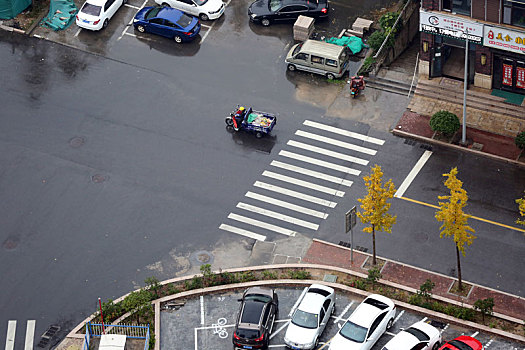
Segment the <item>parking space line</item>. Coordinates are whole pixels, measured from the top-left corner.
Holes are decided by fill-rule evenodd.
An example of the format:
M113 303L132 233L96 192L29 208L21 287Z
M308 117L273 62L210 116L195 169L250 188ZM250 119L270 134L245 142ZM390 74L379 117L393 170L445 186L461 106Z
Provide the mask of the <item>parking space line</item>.
M207 28L209 28L207 29L212 28L213 25L210 25L212 26L206 25L201 23L201 27Z
M282 331L287 325L288 327L288 325L291 320L287 320L287 322L285 323L274 332L270 335L270 339L272 339L276 335Z
M79 28L77 32L76 32L74 36L77 37L81 31L82 29L83 28Z
M200 309L201 313L200 311L201 321L201 325L204 325L204 299L202 295L200 297Z
M392 336L393 337L397 335L389 331L385 331L384 335L385 334Z
M479 333L479 331L477 331L470 336L473 337L473 338L477 336Z
M334 323L335 323L339 322L349 309L352 305L354 303L353 299L346 307L340 315L338 316L337 317L334 321Z
M427 317L425 317L419 322L425 322L427 319Z
M302 293L290 311L288 315L290 317L291 317L297 307L304 297L307 291L308 287L305 287Z
M132 8L137 9L137 11L133 16L129 22L125 27L122 33L117 39L117 41L121 40L124 35L126 34L131 36L136 37L136 35L127 33L128 28L132 25L134 18L136 14L140 9L144 8L148 0L145 0L142 5L141 7L138 7L126 4L124 4Z
M402 310L397 316L393 322L392 325L394 325L404 313L406 311Z
M132 5L126 3L126 4L123 5L137 10L139 10L142 8Z
M489 348L491 344L494 340L495 339L490 339L484 347L485 349Z
M450 324L447 323L443 329L442 329L440 333L442 333L448 328Z

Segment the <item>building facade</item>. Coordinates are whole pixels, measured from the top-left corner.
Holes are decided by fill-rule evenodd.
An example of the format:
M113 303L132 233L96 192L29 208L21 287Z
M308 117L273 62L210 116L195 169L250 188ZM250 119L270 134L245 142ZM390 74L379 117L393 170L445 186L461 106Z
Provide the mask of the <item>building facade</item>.
M432 77L447 76L463 80L465 63L465 56L467 56L467 75L469 84L488 89L499 89L525 95L525 0L421 0L420 19L420 74Z

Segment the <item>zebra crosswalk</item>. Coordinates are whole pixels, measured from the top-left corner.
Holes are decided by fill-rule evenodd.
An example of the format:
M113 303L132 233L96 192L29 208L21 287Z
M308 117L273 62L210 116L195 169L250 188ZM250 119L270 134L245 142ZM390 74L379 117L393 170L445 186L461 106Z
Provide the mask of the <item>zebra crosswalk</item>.
M15 341L17 325L17 320L9 320L8 323L5 345L5 350L11 350L15 349ZM26 324L25 341L24 350L32 350L34 346L34 336L35 330L36 320L27 320Z
M287 141L285 149L278 152L278 159L271 160L270 169L262 171L261 178L254 182L253 189L248 190L245 195L246 201L240 201L236 206L235 211L230 213L218 229L250 238L264 241L271 232L291 237L306 229L314 231L318 230L321 222L328 218L330 210L336 207L339 200L345 196L345 191L353 185L353 176L357 179L369 164L370 158L376 155L379 147L383 146L385 141L377 138L314 121L305 120L301 128L295 132L293 139Z

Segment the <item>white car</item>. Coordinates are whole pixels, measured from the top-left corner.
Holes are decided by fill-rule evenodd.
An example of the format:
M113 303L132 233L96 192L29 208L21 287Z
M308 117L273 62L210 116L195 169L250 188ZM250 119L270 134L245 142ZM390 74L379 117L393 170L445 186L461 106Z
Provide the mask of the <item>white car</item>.
M334 337L330 343L329 350L369 350L386 330L392 326L396 312L395 305L391 300L383 296L376 294L372 294L365 299L353 312L339 331Z
M107 27L109 21L117 11L128 0L87 0L76 15L76 25L82 28L97 31Z
M419 321L408 328L403 330L388 342L381 350L437 350L439 347L442 340L441 333L440 331L431 325L423 321Z
M334 289L320 284L312 284L307 290L293 314L285 334L284 339L285 344L290 348L294 350L315 349L330 317L333 314L335 306L335 294Z
M156 3L160 5L174 8L182 11L188 14L198 17L203 21L212 20L219 18L224 12L225 6L222 0L155 0Z

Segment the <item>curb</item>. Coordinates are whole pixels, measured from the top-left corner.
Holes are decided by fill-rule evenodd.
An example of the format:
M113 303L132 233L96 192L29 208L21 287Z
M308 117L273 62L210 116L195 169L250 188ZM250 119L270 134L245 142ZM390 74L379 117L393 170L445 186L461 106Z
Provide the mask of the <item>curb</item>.
M391 132L396 136L415 139L427 143L438 145L445 147L451 148L465 152L469 152L476 155L481 156L508 163L520 166L525 168L525 163L514 160L500 156L467 148L461 146L448 143L425 137L415 134L408 133L394 128Z
M27 33L23 30L7 26L0 24L0 29L4 30L4 31L20 33L20 34L24 34Z
M373 293L336 283L332 283L318 280L294 280L287 279L283 280L265 280L223 285L204 288L187 291L157 299L150 302L154 305L155 315L154 319L155 325L155 350L160 350L160 304L169 300L191 297L237 289L263 285L295 286L316 283L320 283L358 296L365 297ZM525 337L489 327L472 322L463 320L427 309L399 301L393 300L395 304L403 308L422 314L429 315L434 318L458 325L474 328L495 335L523 343L525 343ZM221 272L228 272L232 273L236 272L288 268L306 268L324 270L335 271L355 276L366 278L366 274L338 267L314 264L278 264L276 265L267 265L255 266L248 268L235 268L223 270ZM84 334L76 334L85 324L93 319L98 313L94 313L79 324L65 337L67 338L83 338ZM200 273L192 276L185 276L161 281L160 285L189 280L196 276L202 276ZM417 290L410 287L402 286L392 282L381 279L377 282L412 292ZM436 296L431 297L435 299L466 307L471 307L470 305L464 304L447 298ZM508 316L502 315L504 319L519 323L524 322ZM130 292L114 300L114 302L119 302L132 292ZM118 321L126 317L126 315L124 315L112 324L118 324ZM214 271L215 274L221 271Z

